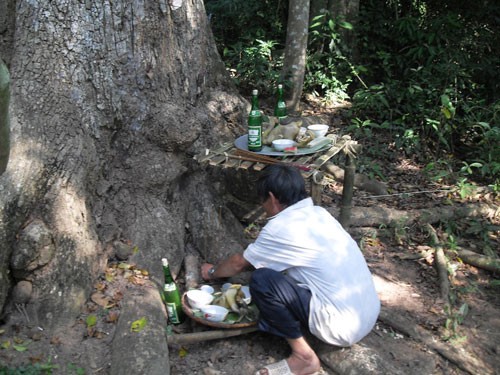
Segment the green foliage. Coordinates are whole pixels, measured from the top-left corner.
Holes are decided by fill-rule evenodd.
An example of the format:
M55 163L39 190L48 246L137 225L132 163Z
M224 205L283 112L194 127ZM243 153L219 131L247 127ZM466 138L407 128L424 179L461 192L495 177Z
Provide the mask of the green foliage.
M260 93L271 94L279 79L280 70L282 63L281 59L277 60L273 58L272 53L277 43L276 41L265 41L257 39L246 44L239 42L225 48L223 56L227 59L226 62L232 73L235 83L243 89L250 89L254 88L258 89Z
M366 137L382 132L387 141L382 149L398 150L427 164L440 160L444 163L456 163L450 167L461 172L448 174L447 178L481 180L498 190L500 169L500 106L498 73L500 50L500 32L496 16L500 9L500 3L491 1L478 3L462 0L444 3L433 0L413 2L395 2L391 0L367 0L360 3L359 21L353 25L324 13L312 20L309 33L304 93L313 94L328 102L352 98L351 130L355 136ZM219 50L227 67L241 91L249 92L251 88L257 87L263 96L272 95L281 74L286 33L288 2L265 0L204 0ZM358 42L354 50L349 50L347 37Z
M282 65L284 44L286 33L286 26L287 2L276 2L268 0L205 0L205 6L210 19L212 29L220 53L227 68L230 72L235 82L242 91L249 91L255 87L262 94L272 95L280 74Z
M48 375L53 374L54 371L59 370L60 366L56 364L52 364L50 360L46 363L39 363L24 365L17 367L13 368L5 366L0 366L0 375ZM84 369L71 363L66 366L66 371L63 373L70 375L85 375L86 373L85 369Z
M346 22L343 22L330 18L328 13L327 12L314 18L310 27L308 49L306 73L304 79L304 90L322 98L327 101L334 102L340 100L344 100L349 97L347 90L349 85L352 81L352 77L357 74L356 68L351 64L346 56L350 53L341 41L340 34L341 29L352 29L352 25Z
M445 313L447 317L445 324L445 334L443 338L445 340L449 340L453 342L458 343L463 342L467 337L460 335L459 331L459 327L463 322L469 311L467 303L463 303L457 310L449 305L445 305Z
M497 71L500 40L495 30L494 18L487 16L487 12L495 12L497 5L488 2L484 9L463 4L443 6L431 1L414 3L414 7L400 8L394 2L368 1L363 4L361 16L364 21L358 34L362 52L362 63L367 68L362 78L369 83L354 90L352 116L357 119L353 126L359 130L359 124L368 120L373 131L383 131L389 135L397 148L409 154L417 153L435 159L451 153L470 167L464 172L494 182L499 170L500 150L498 112L499 105Z
M51 364L49 360L49 362L44 364L35 363L37 364L31 364L14 368L4 367L0 367L0 375L49 375L53 373L52 371L58 368L60 366Z

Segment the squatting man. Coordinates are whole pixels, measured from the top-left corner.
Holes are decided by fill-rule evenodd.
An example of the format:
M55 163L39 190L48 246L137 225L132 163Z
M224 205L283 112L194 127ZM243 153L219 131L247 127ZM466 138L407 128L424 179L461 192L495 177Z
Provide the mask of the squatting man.
M322 341L336 346L347 347L359 341L373 329L380 311L380 302L374 286L373 279L365 260L357 244L332 215L322 207L316 206L306 192L304 179L295 167L275 163L264 169L257 182L257 192L268 219L255 242L249 245L243 253L235 253L216 265L205 263L201 265L201 276L206 280L232 277L245 270L253 269L249 285L252 299L260 311L258 326L260 330L285 338L291 349L291 355L286 359L264 367L255 374L259 375L286 374L305 375L317 374L321 372L320 360L304 337L303 330L307 330Z

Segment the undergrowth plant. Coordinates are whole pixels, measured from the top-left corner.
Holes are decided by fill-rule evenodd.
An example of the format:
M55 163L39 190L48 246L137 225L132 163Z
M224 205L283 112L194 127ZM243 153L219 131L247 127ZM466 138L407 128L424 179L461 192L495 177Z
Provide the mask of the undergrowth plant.
M369 127L371 131L385 134L395 149L410 155L418 154L420 159L427 162L452 155L459 162L464 162L471 167L469 178L482 179L491 184L498 184L500 149L499 107L497 70L498 60L499 39L494 19L487 14L498 9L498 5L488 3L489 10L473 6L465 6L462 2L444 7L433 1L418 2L405 11L394 9L394 2L371 1L362 3L361 19L368 21L361 23L357 39L361 41L361 63L367 68L363 76L368 87L360 86L354 91L353 98L351 130L365 135Z

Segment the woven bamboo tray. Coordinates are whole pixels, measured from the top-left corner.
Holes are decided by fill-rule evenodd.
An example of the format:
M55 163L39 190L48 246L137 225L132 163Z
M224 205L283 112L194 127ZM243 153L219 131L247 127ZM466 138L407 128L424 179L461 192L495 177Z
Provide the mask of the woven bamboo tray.
M188 317L200 324L216 328L231 329L250 327L257 325L257 321L248 321L236 323L214 322L209 321L201 317L196 315L191 308L187 299L186 293L184 293L181 301L183 310Z

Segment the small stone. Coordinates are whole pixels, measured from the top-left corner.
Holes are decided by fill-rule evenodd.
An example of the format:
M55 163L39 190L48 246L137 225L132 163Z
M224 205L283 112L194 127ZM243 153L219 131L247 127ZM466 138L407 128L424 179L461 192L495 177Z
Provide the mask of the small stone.
M22 280L17 283L13 289L12 295L12 299L15 304L23 304L27 303L30 299L32 294L33 287L31 282L24 280Z

